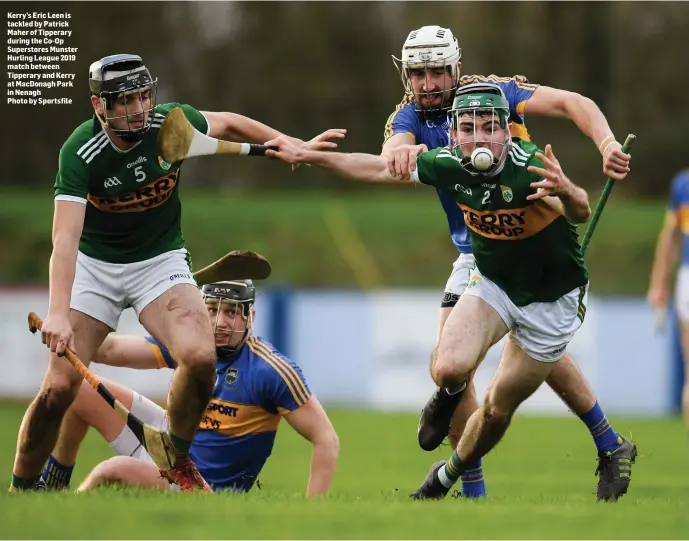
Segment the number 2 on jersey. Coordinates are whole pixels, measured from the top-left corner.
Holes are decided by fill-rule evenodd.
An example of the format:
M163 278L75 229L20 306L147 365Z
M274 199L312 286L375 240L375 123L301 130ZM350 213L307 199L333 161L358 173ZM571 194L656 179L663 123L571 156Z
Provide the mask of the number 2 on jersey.
M486 190L484 193L484 196L481 202L481 204L485 204L489 202L488 201L490 197L490 190Z

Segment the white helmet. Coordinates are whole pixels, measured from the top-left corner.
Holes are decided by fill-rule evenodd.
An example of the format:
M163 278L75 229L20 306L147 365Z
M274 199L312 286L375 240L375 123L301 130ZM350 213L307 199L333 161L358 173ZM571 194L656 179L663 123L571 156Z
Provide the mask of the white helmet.
M395 65L401 76L406 95L415 99L415 106L417 111L422 113L433 112L437 113L446 111L451 108L459 78L459 64L461 57L461 51L457 40L449 29L434 25L411 31L403 45L401 58L392 57ZM422 109L410 83L409 76L411 70L420 69L425 70L429 68L449 68L453 81L454 86L449 89L444 89L438 92L430 92L424 95L442 93L451 89L450 98L441 100L440 106L432 109Z

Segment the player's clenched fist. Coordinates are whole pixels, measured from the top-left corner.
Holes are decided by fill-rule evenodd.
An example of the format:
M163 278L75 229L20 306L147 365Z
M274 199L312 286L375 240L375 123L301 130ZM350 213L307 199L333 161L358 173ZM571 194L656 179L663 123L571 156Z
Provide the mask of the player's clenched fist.
M66 348L71 346L73 332L68 315L53 315L49 313L43 323L41 333L42 342L47 345L51 352L55 352L60 356L64 355Z
M310 140L305 142L295 138L290 138L294 142L301 145L304 149L317 151L326 150L333 150L337 148L337 143L333 140L345 138L347 131L346 129L328 129ZM294 171L299 167L300 163L292 163L292 170Z
M388 163L388 169L391 175L396 178L406 179L410 179L410 171L415 170L417 157L422 153L428 151L427 145L423 144L418 145L401 145L390 152L387 157Z
M606 176L615 180L622 180L626 177L630 170L629 165L632 155L622 152L622 145L610 136L605 139L601 145L601 149L603 160L603 171Z
M304 161L305 150L303 145L296 142L293 138L282 135L265 143L266 146L277 148L279 150L267 150L265 155L270 158L277 159L289 164L294 164L303 163Z

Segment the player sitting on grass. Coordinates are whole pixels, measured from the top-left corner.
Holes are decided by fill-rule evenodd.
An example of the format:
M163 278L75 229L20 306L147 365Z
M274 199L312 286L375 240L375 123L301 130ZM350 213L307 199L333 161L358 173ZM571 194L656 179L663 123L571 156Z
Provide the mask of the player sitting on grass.
M251 281L231 281L204 285L202 292L213 326L218 359L213 396L204 414L191 446L191 457L214 490L248 491L254 484L273 447L277 429L283 416L293 428L314 446L307 494L313 496L325 493L331 484L338 457L338 437L318 399L310 391L299 367L279 353L273 346L251 333L255 314L255 289ZM70 433L61 435L62 445L55 448L42 477L49 488L65 488L69 483L78 448L90 425L95 427L118 455L97 465L78 489L84 491L105 484L112 484L169 489L169 482L162 478L156 466L125 423L87 383L83 382L71 410L81 422L70 424ZM164 346L151 337L116 335L110 334L96 353L93 362L136 369L176 368L176 363ZM160 429L167 429L168 413L144 396L111 381L103 380L105 386L142 421Z
M466 383L490 347L510 332L499 367L484 400L484 405L471 415L451 461L436 463L422 487L411 496L415 498L442 498L465 472L499 442L518 406L544 382L565 351L585 316L588 275L579 245L575 223L586 222L590 215L587 193L565 177L548 144L544 154L534 144L509 136L509 105L499 86L478 84L459 88L452 107L451 145L418 155L411 181L431 185L449 194L461 209L470 232L476 264L467 288L450 314L433 355L431 374L438 387L459 388ZM304 151L282 136L265 144L280 147L266 155L291 163L308 163L330 169L347 179L388 184L400 181L390 173L385 156ZM620 446L610 457L612 467L606 470L608 491L603 499L616 499L627 491L637 447L620 436Z
M40 472L54 446L66 412L77 394L83 378L63 357L68 346L87 364L108 334L117 328L120 316L127 307L133 308L145 330L164 342L179 364L172 378L167 404L170 421L169 433L161 435L176 457L153 455L164 476L183 490L211 490L189 457L189 447L212 393L215 357L212 332L206 324L205 309L190 269L190 258L181 229L182 204L179 191L182 161L169 163L158 154L157 137L169 112L179 107L193 127L209 136L229 140L261 143L280 134L277 130L244 116L228 112L201 111L189 105L176 103L156 104L157 81L139 56L119 53L91 63L88 76L92 117L78 126L61 148L56 179L52 238L53 246L49 270L49 308L41 330L42 341L50 348L50 360L39 391L26 412L19 430L10 491L40 489ZM306 143L330 149L326 133Z

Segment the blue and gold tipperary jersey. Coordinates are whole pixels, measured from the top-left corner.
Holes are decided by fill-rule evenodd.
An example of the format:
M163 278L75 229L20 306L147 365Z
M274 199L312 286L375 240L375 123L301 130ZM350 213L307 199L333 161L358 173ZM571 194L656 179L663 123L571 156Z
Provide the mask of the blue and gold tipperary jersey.
M272 450L281 416L297 409L309 400L311 393L299 367L280 353L269 343L258 337L250 336L240 350L228 358L217 358L217 378L212 398L204 414L191 446L191 457L203 476L215 490L229 489L247 491L252 487ZM176 364L165 347L151 337L146 337L156 354L160 368L175 368Z
M670 205L671 209L676 215L678 225L681 231L683 237L682 250L682 265L689 265L689 170L685 170L678 173L672 180L671 189Z
M450 116L422 121L415 110L414 100L407 95L388 118L385 128L384 142L397 133L409 133L417 144L424 144L430 149L448 146L451 121ZM517 75L511 78L494 76L465 75L460 78L459 86L477 83L490 83L498 86L503 90L510 106L511 135L526 141L530 140L524 121L524 111L526 104L539 85L529 84L525 76ZM460 253L471 253L469 233L464 221L464 215L452 196L436 189L439 199L447 217L452 240Z

